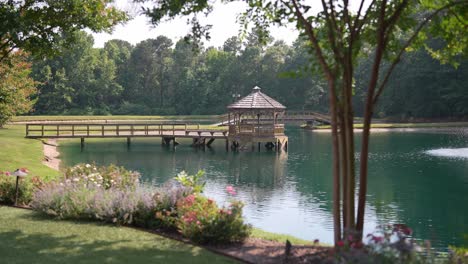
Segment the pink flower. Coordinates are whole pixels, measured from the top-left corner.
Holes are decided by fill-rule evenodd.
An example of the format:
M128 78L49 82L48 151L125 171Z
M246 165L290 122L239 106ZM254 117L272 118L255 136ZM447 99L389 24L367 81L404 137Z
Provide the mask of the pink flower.
M231 210L227 210L226 213L227 215L231 215L232 213L232 211Z
M340 240L335 244L339 247L343 247L345 245L344 241Z
M11 173L7 171L5 172L5 176L11 176Z
M229 194L234 195L236 195L236 192L233 186L229 185L227 187L226 185L226 190Z
M192 194L190 195L185 198L185 202L190 206L195 202L195 196Z

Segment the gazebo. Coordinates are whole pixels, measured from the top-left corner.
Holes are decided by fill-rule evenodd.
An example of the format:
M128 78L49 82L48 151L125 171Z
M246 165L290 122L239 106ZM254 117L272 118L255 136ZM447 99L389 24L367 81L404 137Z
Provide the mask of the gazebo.
M254 149L256 144L260 152L262 142L267 149L283 150L287 150L288 142L288 138L284 133L284 124L280 124L278 121L284 114L286 107L262 92L260 87L256 86L250 94L227 107L228 109L229 131L227 143L231 145L231 149L245 149L249 147Z

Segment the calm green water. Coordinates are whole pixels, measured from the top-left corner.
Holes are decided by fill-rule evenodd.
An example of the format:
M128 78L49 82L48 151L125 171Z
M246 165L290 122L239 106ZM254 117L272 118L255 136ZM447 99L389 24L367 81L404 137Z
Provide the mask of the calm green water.
M287 132L290 144L288 153L254 152L226 153L223 142L215 142L212 149L199 150L189 147L190 142L181 140L181 145L175 149L162 147L159 139L134 139L129 151L125 141L117 139L104 141L88 140L84 152L80 153L79 140L63 143L60 149L64 165L72 165L79 162L95 162L99 164L115 163L141 172L145 180L163 183L182 170L192 173L204 169L207 177L206 194L222 203L229 199L225 191L226 185L234 185L238 192L237 198L245 202L245 215L249 223L268 231L289 234L309 240L318 238L322 242L332 243L331 192L332 188L330 138L329 133L320 133L291 128ZM430 239L434 247L442 249L450 245L467 245L468 241L462 237L468 233L468 128L434 132L381 132L373 134L371 142L368 195L366 215L366 233L372 232L378 225L390 223L405 223L413 228L415 237L421 239Z

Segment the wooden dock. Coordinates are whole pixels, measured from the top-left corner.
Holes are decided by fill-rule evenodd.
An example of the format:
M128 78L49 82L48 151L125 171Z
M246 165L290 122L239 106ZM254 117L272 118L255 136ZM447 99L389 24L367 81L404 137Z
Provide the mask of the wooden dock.
M85 138L127 138L127 143L129 146L132 138L154 137L162 139L162 144L167 145L173 144L174 146L178 144L175 138L191 138L193 141L192 146L210 146L215 139L222 139L226 140L226 148L228 145L228 130L220 129L209 129L201 127L199 124L163 123L158 124L150 123L54 123L28 123L26 126L26 138L33 138L35 139L42 138L46 139L51 138L80 138L83 149Z

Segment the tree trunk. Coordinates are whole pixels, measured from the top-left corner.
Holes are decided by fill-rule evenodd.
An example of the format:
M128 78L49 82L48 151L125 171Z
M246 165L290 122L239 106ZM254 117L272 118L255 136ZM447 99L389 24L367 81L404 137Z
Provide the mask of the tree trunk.
M373 113L373 102L375 90L379 77L380 65L385 47L385 26L384 21L385 17L386 1L384 1L381 7L379 18L379 25L377 35L377 43L373 66L366 99L364 119L364 124L362 136L360 163L360 183L359 192L358 209L356 230L357 230L362 239L362 235L364 222L365 207L367 190L368 163L370 128L371 121Z
M334 230L334 238L335 244L342 239L341 230L341 219L340 188L340 156L338 136L337 111L337 105L336 88L335 79L331 76L327 76L329 89L330 111L331 116L332 136L332 144L333 160L332 164L333 178L333 208Z

